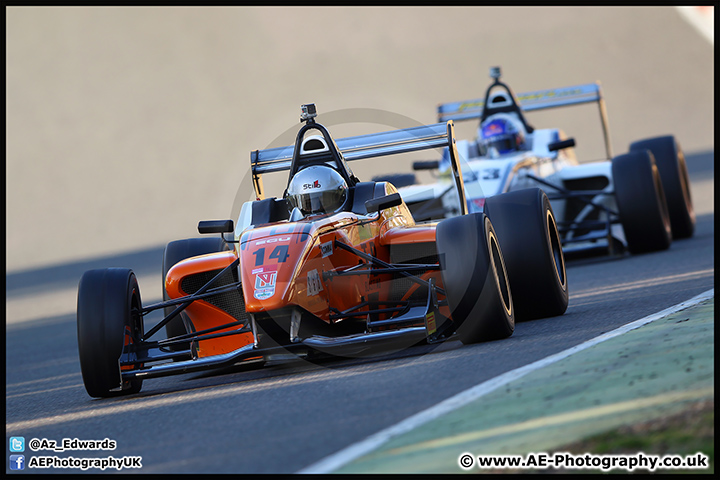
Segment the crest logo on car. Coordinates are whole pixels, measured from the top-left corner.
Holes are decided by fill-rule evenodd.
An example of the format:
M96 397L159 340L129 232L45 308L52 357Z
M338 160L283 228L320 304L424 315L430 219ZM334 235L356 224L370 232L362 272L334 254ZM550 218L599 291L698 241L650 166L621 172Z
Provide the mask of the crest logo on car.
M274 295L277 276L277 272L261 272L256 274L255 281L254 299L263 300L271 297Z

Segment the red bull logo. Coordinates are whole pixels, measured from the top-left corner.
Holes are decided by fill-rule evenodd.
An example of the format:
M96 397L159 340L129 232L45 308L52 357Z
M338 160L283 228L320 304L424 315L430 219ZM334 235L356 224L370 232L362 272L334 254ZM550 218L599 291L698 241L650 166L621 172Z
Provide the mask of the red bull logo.
M483 137L487 138L496 135L505 133L503 126L498 122L491 122L483 127Z

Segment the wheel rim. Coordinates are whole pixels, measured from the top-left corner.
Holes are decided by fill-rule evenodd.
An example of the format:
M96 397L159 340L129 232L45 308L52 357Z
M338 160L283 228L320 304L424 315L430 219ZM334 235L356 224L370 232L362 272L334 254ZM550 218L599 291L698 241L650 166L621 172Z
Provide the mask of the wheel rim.
M130 314L131 330L134 340L142 340L144 335L143 328L143 318L140 313L142 308L139 292L135 287L131 294Z
M678 164L679 174L684 201L687 207L690 217L694 219L694 213L691 196L690 189L690 185L688 173L686 164L683 152L679 150L678 155Z
M494 234L493 231L486 227L488 234L488 243L490 251L490 256L491 264L500 294L502 303L507 315L510 316L512 313L512 306L510 290L506 270L497 239ZM485 221L489 223L488 219Z
M562 253L562 248L559 237L559 233L553 216L550 210L547 210L546 216L547 222L549 245L557 278L564 289L566 285L566 274L564 260Z
M126 347L130 345L143 340L144 333L143 318L140 313L142 309L140 294L136 285L129 293L129 325L125 325L124 344L123 349L125 354ZM143 364L135 366L127 365L121 367L121 371L128 371L142 368ZM123 389L129 388L131 382L123 381Z
M653 163L652 168L653 176L656 187L656 191L658 192L658 202L660 207L660 211L665 230L670 234L671 230L670 219L668 207L664 197L664 191L660 175L656 165Z

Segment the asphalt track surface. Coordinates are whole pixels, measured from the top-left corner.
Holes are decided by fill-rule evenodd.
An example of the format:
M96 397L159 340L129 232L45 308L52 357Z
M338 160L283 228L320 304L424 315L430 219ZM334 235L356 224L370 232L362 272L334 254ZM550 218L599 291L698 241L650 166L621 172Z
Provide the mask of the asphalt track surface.
M62 457L141 456L144 473L219 473L296 472L473 386L581 343L714 288L714 127L713 46L671 8L229 8L7 8L6 437L115 440L118 448L110 452L37 452ZM291 142L301 103L315 102L321 114L335 112L333 133L339 137L433 122L436 103L482 96L491 65L502 65L505 80L518 92L601 80L607 101L614 152L622 153L631 141L660 134L675 134L686 153L698 222L695 237L673 243L669 251L617 259L604 258L569 265L570 305L565 316L519 324L510 339L472 346L452 342L435 349L421 346L379 359L336 361L318 367L303 363L210 375L186 375L146 381L142 393L123 399L93 400L85 393L79 371L74 315L78 279L87 268L126 266L136 270L145 302L159 298L161 252L167 241L194 236L198 219L230 218L248 196L247 177L250 150ZM580 159L599 159L603 152L596 113L590 107L531 116L535 126L560 126L577 139ZM358 176L404 170L409 159L392 165L352 166ZM461 127L458 136L472 135L473 126Z

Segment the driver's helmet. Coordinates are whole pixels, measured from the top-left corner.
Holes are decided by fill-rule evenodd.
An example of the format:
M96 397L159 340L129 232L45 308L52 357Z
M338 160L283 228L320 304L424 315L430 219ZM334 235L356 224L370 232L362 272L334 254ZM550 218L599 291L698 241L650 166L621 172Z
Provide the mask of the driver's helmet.
M328 166L320 165L307 167L296 173L290 182L287 191L287 198L291 206L300 210L304 215L328 213L334 212L341 208L346 201L348 186L343 177L334 169Z
M525 130L520 121L507 114L497 114L489 117L481 124L478 134L478 145L481 153L490 157L494 157L513 152L526 149L525 140Z

